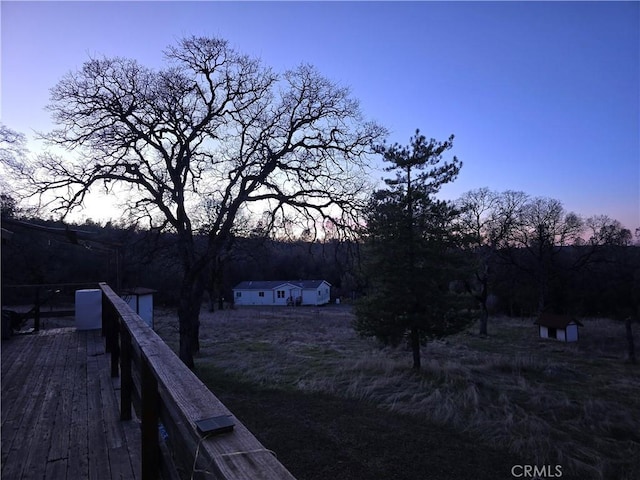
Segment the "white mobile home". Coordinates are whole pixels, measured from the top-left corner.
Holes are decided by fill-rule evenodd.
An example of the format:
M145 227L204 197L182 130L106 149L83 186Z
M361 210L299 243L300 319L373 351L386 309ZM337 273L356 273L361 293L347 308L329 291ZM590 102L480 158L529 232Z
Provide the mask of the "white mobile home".
M330 290L331 286L326 280L300 280L296 281L244 281L237 285L233 290L234 304L239 305L321 305L329 303L330 299Z
M542 313L535 323L539 328L539 334L540 338L548 338L555 339L566 342L578 342L578 327L583 326L582 323L570 316L547 313Z

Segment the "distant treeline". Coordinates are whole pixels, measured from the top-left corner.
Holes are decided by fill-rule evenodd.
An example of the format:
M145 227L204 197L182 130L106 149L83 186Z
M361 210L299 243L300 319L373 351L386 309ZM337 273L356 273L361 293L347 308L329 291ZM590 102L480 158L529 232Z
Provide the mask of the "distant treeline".
M89 221L80 225L66 225L60 222L35 219L4 219L2 228L10 232L2 241L2 285L58 284L107 281L111 286L125 288L141 286L157 289L156 300L162 304L174 305L177 301L182 273L174 235L133 228L121 228L108 223L103 226ZM226 302L232 299L232 288L242 280L301 279L325 279L332 284L334 297L349 297L356 294L360 288L353 272L357 271L357 243L331 241L323 243L301 241L280 241L258 236L233 239L231 249L222 257L214 259L203 281L207 292L216 304L221 298ZM20 289L3 288L3 304L14 303Z
M103 226L89 221L81 225L68 225L52 221L16 218L3 220L2 263L2 305L31 300L27 291L8 287L12 285L77 283L103 281L120 288L142 286L157 289L156 300L158 304L173 305L177 302L182 271L173 235L134 228L122 228L109 223ZM639 313L631 311L637 303L630 301L640 293L640 246L582 245L557 248L551 258L539 259L523 249L493 252L488 266L490 306L494 315L499 313L517 316L530 316L537 314L542 289L545 296L545 309L583 316L623 317ZM232 288L242 280L324 279L332 284L332 297L346 302L367 294L367 279L362 276L360 261L362 246L355 242L332 240L326 242L288 241L255 236L235 238L229 251L222 257L214 259L204 281L213 309L227 304L232 298ZM487 255L477 250L465 251L471 267L479 255ZM470 266L468 279L452 279L473 282L474 271Z

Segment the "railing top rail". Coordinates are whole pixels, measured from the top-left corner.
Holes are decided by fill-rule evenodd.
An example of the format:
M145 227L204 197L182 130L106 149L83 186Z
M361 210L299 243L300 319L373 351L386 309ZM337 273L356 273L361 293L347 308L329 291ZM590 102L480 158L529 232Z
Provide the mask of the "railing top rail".
M294 479L290 472L255 437L175 354L157 334L105 283L99 283L101 290L115 309L131 336L132 342L140 348L142 357L146 360L158 383L162 401L171 404L175 417L173 421L184 426L190 437L184 439L188 444L195 445L193 455L199 457L197 463L206 465L205 469L213 474L215 478L230 479L247 478L256 479ZM209 438L201 438L194 423L198 420L219 415L230 415L234 418L235 426L232 433Z

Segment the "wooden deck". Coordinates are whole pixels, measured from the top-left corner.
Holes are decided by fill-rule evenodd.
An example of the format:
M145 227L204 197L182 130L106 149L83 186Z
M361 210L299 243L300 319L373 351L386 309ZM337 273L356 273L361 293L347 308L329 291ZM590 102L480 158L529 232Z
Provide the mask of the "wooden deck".
M104 340L99 331L78 332L73 328L59 328L28 335L15 336L1 344L1 478L12 479L42 478L49 479L139 479L141 470L140 424L136 419L121 422L119 415L119 398L120 378L110 378L110 355L105 353Z

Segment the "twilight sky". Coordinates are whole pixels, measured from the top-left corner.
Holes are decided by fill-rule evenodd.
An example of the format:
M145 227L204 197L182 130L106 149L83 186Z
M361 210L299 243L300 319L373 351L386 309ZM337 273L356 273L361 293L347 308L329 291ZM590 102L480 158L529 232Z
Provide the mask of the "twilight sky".
M567 210L585 215L608 214L632 230L640 226L640 2L15 2L1 1L1 89L0 122L27 135L52 128L46 106L50 89L66 72L78 69L89 56L120 56L134 58L148 66L162 66L162 50L183 36L198 35L225 37L238 51L259 57L278 72L305 62L315 65L324 75L352 89L366 116L386 126L391 132L388 141L406 144L417 127L427 136L442 140L455 133L453 153L465 163L457 181L443 189L440 198L455 199L467 190L484 187L499 191L510 189L561 200Z

